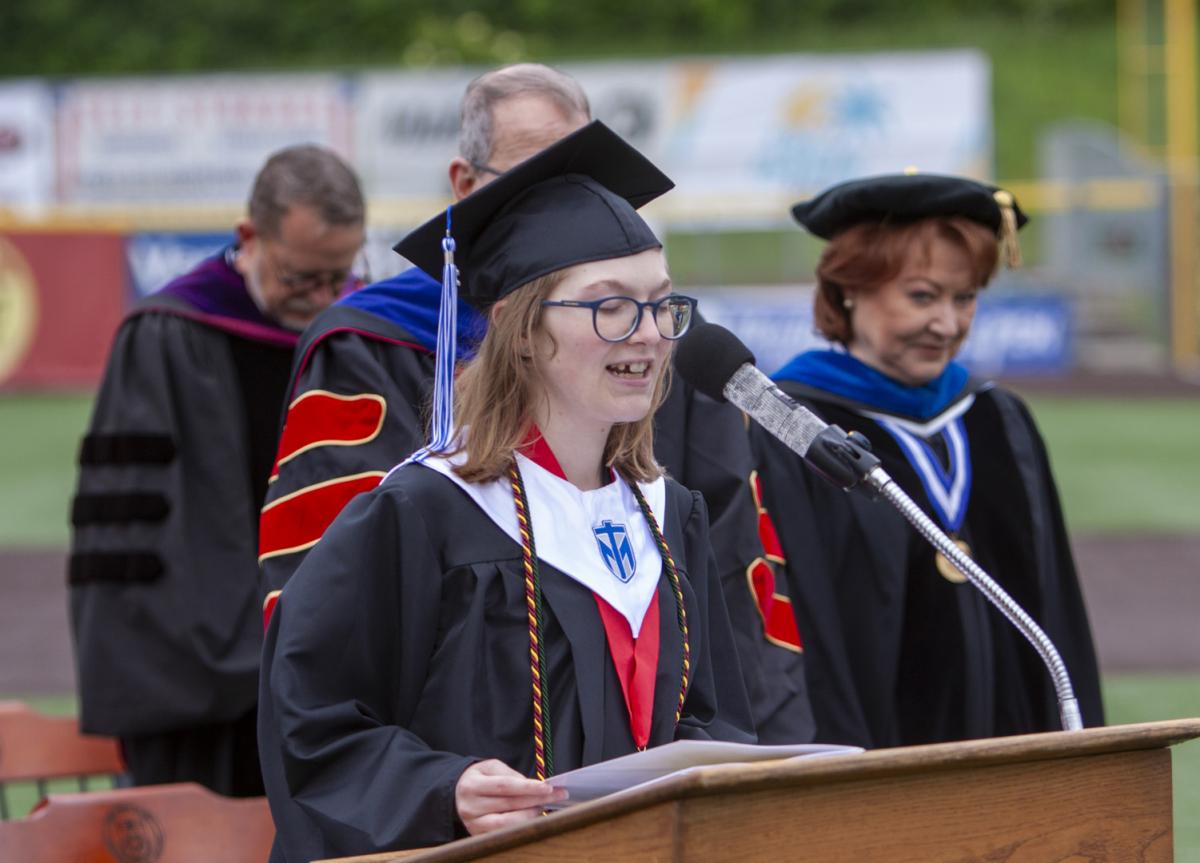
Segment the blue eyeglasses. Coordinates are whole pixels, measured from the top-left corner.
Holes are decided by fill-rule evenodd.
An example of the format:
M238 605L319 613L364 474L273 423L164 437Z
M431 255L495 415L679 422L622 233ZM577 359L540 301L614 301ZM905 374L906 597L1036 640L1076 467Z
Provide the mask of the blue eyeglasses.
M642 302L627 296L612 296L590 301L564 300L546 300L541 303L543 307L585 308L591 310L594 330L601 339L610 342L621 342L633 335L640 325L644 310L650 309L657 328L662 337L669 340L679 339L686 333L694 317L697 300L683 295L671 294L658 300Z

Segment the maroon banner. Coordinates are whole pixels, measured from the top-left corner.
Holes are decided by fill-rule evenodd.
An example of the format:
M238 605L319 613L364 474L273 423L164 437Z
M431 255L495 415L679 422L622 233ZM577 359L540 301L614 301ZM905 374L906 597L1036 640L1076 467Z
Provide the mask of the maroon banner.
M99 382L115 330L123 316L128 279L124 251L125 236L115 232L37 230L0 233L0 390L92 388Z

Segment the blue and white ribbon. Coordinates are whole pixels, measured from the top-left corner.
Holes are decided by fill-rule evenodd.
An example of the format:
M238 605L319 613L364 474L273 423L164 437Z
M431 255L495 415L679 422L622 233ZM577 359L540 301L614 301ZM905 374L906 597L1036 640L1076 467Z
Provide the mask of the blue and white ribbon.
M877 415L873 418L895 439L920 480L935 513L947 531L956 532L960 529L968 506L972 481L972 469L969 443L961 415L956 416L934 433L942 435L948 456L948 468L944 469L936 453L925 439L914 434L891 419Z

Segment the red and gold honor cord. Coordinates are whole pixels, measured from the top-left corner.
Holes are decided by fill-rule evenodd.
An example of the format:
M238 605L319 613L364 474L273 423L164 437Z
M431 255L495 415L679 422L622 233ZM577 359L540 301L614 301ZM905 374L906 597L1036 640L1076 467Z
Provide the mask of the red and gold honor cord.
M542 639L544 620L538 562L524 483L515 460L509 466L509 481L512 490L522 548L522 560L529 635L529 654L531 674L534 735L535 777L543 781L554 772L549 696L544 647ZM680 722L690 680L690 644L686 609L679 573L663 534L649 505L636 483L629 483L658 548L676 600L677 621L682 640L681 682L674 723Z

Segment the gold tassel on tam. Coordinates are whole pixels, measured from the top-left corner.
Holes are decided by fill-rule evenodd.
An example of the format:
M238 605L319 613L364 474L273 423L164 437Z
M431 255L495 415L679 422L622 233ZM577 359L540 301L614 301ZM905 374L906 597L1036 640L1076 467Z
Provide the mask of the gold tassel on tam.
M1021 264L1021 255L1018 237L1018 229L1013 197L1010 192L1001 189L995 191L993 196L1000 209L1001 217L1001 223L999 235L1001 259L1008 268L1018 268Z

